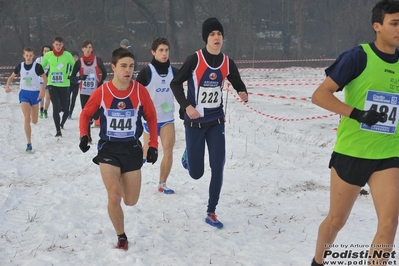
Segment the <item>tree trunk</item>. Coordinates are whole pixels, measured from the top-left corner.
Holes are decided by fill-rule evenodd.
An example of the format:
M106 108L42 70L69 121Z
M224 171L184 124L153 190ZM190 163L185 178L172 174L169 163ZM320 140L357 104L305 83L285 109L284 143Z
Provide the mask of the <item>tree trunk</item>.
M289 58L290 56L291 37L290 24L290 18L289 13L290 15L290 9L289 0L282 0L281 3L281 15L282 35L282 43L284 58Z
M302 59L303 55L303 51L305 43L305 32L306 12L306 4L305 0L297 0L295 1L294 2L294 7L296 26L297 47L297 57L298 59Z
M164 0L165 23L166 25L166 37L169 41L171 47L170 48L170 55L173 59L178 57L178 48L176 32L176 25L173 12L173 5L171 0Z
M27 11L27 5L26 0L20 0L20 15L19 19L20 29L20 37L22 41L23 46L30 46L31 44L31 40L30 35L31 37L30 31L30 27L29 20L30 18Z
M154 14L149 10L145 4L144 4L139 0L127 0L134 5L140 10L141 14L145 17L147 21L151 26L152 32L152 36L155 37L159 36L159 30L158 26L157 21Z

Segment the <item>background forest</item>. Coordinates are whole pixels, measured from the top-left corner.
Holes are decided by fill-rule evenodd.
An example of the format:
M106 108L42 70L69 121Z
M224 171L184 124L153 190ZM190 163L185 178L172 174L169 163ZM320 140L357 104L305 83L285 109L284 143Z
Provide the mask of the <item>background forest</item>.
M369 42L373 40L374 33L371 27L371 10L377 0L211 0L39 0L0 0L0 66L13 65L22 60L22 47L29 45L34 47L39 56L41 45L50 44L55 36L63 36L67 50L81 53L80 44L85 38L93 41L96 54L103 58L104 62L109 62L111 51L119 46L119 42L124 38L128 39L138 55L138 59L142 64L151 60L150 45L153 39L160 36L168 38L171 43L171 53L170 57L172 62L181 62L197 49L204 47L201 35L201 23L208 17L215 16L224 24L225 40L223 51L238 62L241 68L254 63L245 60L290 60L322 58L334 58L343 51L362 42ZM269 63L254 67L270 67Z

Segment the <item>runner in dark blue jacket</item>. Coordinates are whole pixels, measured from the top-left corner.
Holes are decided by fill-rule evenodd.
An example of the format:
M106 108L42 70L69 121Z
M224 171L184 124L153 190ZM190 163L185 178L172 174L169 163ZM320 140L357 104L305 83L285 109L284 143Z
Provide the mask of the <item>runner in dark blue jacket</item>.
M223 27L216 18L209 18L202 24L202 37L206 44L205 48L188 57L170 84L175 97L181 108L181 118L184 119L186 140L186 150L182 159L183 165L187 166L190 176L195 179L201 178L204 172L205 141L208 149L211 171L211 176L206 222L211 225L219 228L224 226L216 217L215 210L218 203L223 180L223 174L225 158L224 112L223 108L222 91L225 79L229 80L241 99L246 102L248 97L245 85L240 76L236 65L233 60L221 52L224 34ZM188 87L186 97L183 86L186 80Z

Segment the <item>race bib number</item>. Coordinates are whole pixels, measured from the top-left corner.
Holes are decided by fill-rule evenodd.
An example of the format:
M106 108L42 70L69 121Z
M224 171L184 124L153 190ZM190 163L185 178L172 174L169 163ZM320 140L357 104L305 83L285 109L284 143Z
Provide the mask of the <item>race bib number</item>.
M383 114L383 121L379 122L371 127L365 124L361 123L361 129L364 130L381 133L388 134L394 134L396 131L398 123L397 116L398 118L398 111L399 103L398 99L399 95L397 94L382 92L372 91L368 91L364 108L365 111L371 109Z
M135 128L133 128L132 122L134 115L134 110L130 109L132 110L108 110L107 117L108 117L107 122L107 135L112 137L119 138L123 138L127 137L134 136L135 132Z
M83 81L82 88L84 90L89 90L91 91L95 89L96 87L96 79L94 75L90 75L86 78L87 79Z
M63 76L62 72L52 72L51 75L51 79L53 84L56 84L63 83Z
M221 101L222 93L220 87L200 87L199 90L199 100L198 104L205 108L215 108L220 106L221 105Z

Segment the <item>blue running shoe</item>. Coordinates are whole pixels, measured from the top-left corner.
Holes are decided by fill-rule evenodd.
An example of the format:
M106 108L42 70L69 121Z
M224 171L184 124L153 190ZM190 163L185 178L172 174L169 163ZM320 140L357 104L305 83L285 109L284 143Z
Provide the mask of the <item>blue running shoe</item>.
M167 187L165 183L161 183L163 184L160 184L158 188L158 192L166 194L173 194L175 193L174 190L171 189Z
M27 146L26 151L27 153L31 153L33 148L32 147L31 143L28 143Z
M71 120L72 118L72 116L70 115L68 115L68 119Z
M218 228L222 228L223 227L223 223L222 223L217 219L217 215L214 213L208 213L206 219L205 217L205 222L209 224L214 227Z
M184 153L183 153L181 161L182 163L183 168L187 169L187 170L189 169L188 160L187 154L187 150L185 149Z

